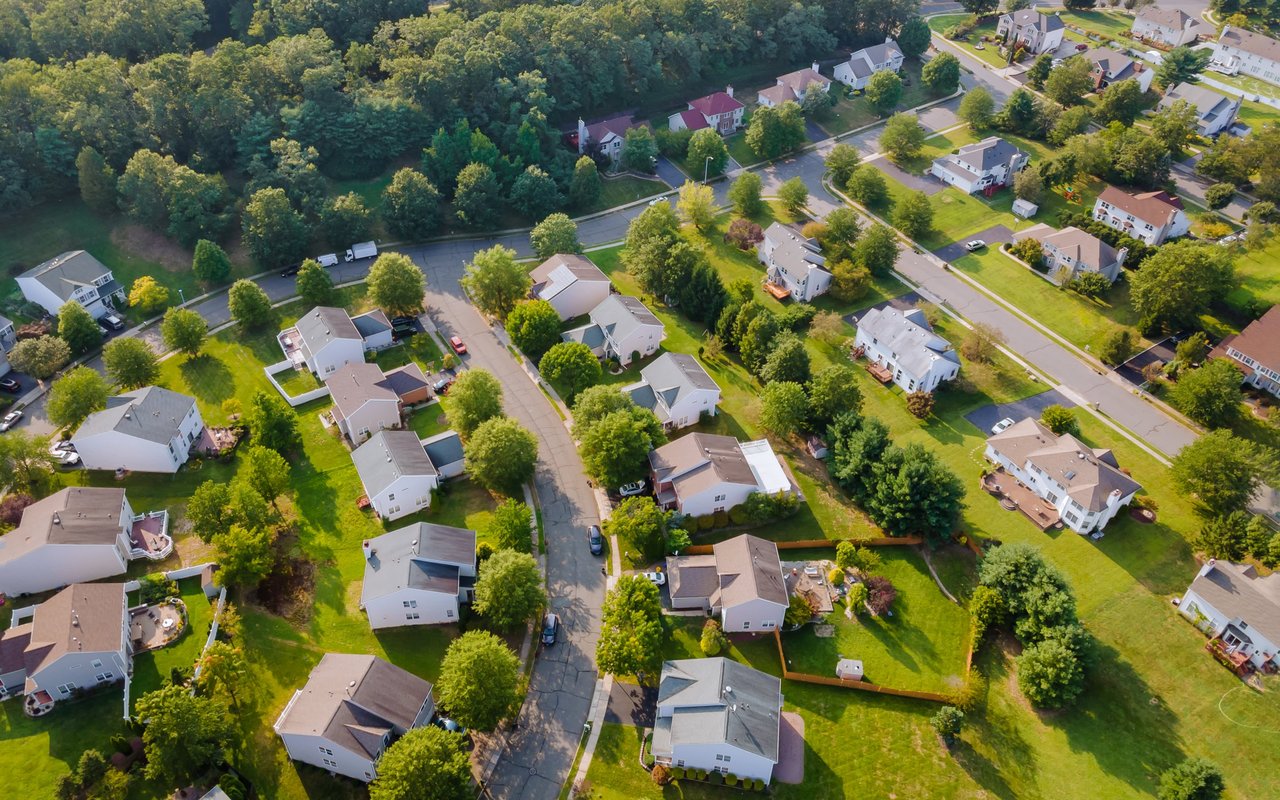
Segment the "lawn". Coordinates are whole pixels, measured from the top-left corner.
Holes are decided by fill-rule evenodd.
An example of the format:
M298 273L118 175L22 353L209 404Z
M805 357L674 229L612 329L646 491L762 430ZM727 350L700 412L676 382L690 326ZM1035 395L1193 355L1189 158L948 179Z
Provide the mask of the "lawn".
M628 204L632 202L666 192L669 188L665 182L657 179L646 179L631 175L604 177L600 195L596 203L575 213L589 214Z
M830 90L840 98L828 117L816 119L818 126L829 135L838 135L879 121L882 117L863 96L853 96L843 84L834 81ZM895 109L900 111L913 108L938 98L928 88L921 78L922 63L915 59L906 59L899 74L904 80L903 93Z
M278 373L273 376L282 389L290 395L295 397L320 387L320 383L310 370L304 369L291 369Z
M1004 68L1008 65L1006 59L1000 55L997 41L983 42L983 50L975 50L975 44L981 42L984 36L994 38L998 19L993 15L975 27L965 40L950 40L958 47L968 52L971 56L997 68ZM956 24L968 18L970 14L949 14L932 17L928 21L930 28L939 35Z
M1257 302L1262 309L1280 301L1280 236L1272 236L1265 246L1258 250L1245 252L1237 257L1235 261L1236 273L1239 279L1239 285L1231 291L1226 300L1228 305L1237 309L1246 309L1251 302Z
M1065 24L1076 27L1103 37L1118 40L1122 43L1141 49L1141 42L1130 39L1127 35L1133 24L1133 16L1119 11L1107 10L1095 10L1081 11L1062 9L1042 9L1046 13L1058 13Z
M175 668L192 669L199 656L208 635L213 618L214 606L205 596L198 577L179 582L180 597L187 607L189 625L178 641L161 649L147 652L135 657L131 700L135 705L138 698L168 682L171 671Z

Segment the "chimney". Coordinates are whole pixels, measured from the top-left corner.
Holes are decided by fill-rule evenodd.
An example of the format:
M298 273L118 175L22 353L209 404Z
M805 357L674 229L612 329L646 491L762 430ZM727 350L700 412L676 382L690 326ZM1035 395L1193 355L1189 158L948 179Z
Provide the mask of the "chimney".
M734 95L734 90L732 85L727 85L725 92L731 99Z
M817 61L813 61L811 67L812 71L820 74L819 64Z
M1210 558L1204 565L1199 572L1197 577L1205 577L1212 573L1216 566L1216 559Z
M1127 258L1129 251L1129 247L1122 247L1117 251L1116 264L1122 266Z
M362 547L364 555L366 560L371 559L374 551L372 550L370 541L366 539L363 542Z
M577 121L578 150L579 156L585 152L587 145L587 128L583 119L580 116Z

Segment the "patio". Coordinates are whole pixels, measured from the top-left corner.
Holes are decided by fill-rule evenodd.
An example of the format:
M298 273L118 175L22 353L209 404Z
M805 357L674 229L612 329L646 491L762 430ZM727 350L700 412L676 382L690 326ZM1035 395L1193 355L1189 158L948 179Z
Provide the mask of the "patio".
M161 560L173 552L173 539L167 534L168 520L167 509L134 516L130 534L131 558L146 558L152 560Z
M815 605L819 614L830 614L834 609L833 591L826 579L825 573L833 566L831 562L823 561L806 561L802 562L783 562L782 566L785 582L789 595L801 595Z
M237 446L240 438L240 429L226 427L214 428L206 426L201 433L199 437L193 444L191 450L206 456L217 455L233 449Z
M305 359L300 346L301 338L296 326L282 331L278 334L277 338L285 358L297 366L304 363Z
M1056 509L1032 490L1002 469L998 469L982 477L982 488L1000 500L1001 506L1007 510L1018 510L1043 531L1062 526L1059 515Z
M142 606L130 609L130 636L135 654L161 648L177 640L186 626L186 605L176 598L154 606Z

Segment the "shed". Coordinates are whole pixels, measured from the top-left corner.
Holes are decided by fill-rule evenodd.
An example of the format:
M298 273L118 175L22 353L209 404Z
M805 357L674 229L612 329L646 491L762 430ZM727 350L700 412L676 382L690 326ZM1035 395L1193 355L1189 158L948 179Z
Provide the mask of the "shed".
M1038 211L1038 205L1034 203L1021 199L1015 199L1011 208L1012 213L1024 219L1028 219L1035 215Z
M836 669L836 674L838 678L845 680L854 680L861 681L864 675L863 666L863 662L860 660L841 658L838 663Z

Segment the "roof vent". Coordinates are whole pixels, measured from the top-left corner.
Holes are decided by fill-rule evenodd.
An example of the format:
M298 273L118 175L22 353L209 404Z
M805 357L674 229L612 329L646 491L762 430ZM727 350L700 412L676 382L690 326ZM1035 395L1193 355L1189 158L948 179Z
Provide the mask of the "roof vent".
M73 627L79 627L79 622L78 615L73 609L71 617L71 623Z
M52 516L52 521L54 525L61 525L60 515L55 511Z
M1078 458L1082 460L1086 459L1086 454L1082 452L1078 452Z

